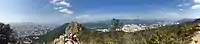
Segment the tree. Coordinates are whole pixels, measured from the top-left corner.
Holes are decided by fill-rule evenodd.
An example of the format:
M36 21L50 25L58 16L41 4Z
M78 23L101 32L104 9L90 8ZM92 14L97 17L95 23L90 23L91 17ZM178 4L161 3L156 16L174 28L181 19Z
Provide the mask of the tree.
M11 39L11 37L12 29L11 29L9 24L0 23L0 43L3 44L8 44L8 43Z

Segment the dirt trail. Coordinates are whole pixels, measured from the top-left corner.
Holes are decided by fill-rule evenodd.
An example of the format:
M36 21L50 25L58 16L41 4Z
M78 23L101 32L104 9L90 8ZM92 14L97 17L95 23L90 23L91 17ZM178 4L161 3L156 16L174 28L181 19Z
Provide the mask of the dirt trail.
M200 44L200 31L198 32L197 32L196 36L192 37L192 40L190 44Z

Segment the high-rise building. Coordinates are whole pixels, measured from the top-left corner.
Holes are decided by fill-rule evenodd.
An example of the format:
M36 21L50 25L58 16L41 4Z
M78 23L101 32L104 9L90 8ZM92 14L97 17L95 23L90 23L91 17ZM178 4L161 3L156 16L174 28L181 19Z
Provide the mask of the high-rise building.
M117 29L121 29L122 25L122 21L121 23L119 19L114 19L114 17L111 21L110 29L111 31L115 31Z

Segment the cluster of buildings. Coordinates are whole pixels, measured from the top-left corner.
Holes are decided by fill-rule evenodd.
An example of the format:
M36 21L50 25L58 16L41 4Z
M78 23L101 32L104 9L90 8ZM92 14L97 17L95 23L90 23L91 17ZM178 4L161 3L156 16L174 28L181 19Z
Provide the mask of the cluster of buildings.
M11 29L15 29L12 31L16 31L12 34L16 37L15 38L17 41L13 43L10 44L12 44L16 43L17 44L31 44L33 41L38 40L40 36L45 34L49 31L54 29L54 28L58 26L52 25L44 25L40 24L42 25L38 24L13 24L12 26L11 24Z
M124 25L121 30L125 32L133 32L143 30L147 27L145 26L140 26L133 24L126 24L128 25Z
M99 28L95 30L98 31L103 32L116 31L120 31L129 32L133 32L137 31L144 30L148 27L146 26L141 26L134 24L127 24L125 25L124 25L120 28L113 29L105 28Z
M11 27L13 30L14 28L15 34L15 36L20 37L31 36L29 35L39 36L45 34L49 31L54 29L55 27L50 26L46 26L34 25L16 25Z
M111 21L111 25L110 28L97 28L96 31L104 32L115 31L120 31L129 32L133 32L142 30L155 28L162 27L168 25L175 25L180 24L176 22L170 23L164 23L160 22L153 24L149 25L143 24L125 24L121 25L123 24L118 20L115 19ZM115 22L115 20L116 20L116 21Z

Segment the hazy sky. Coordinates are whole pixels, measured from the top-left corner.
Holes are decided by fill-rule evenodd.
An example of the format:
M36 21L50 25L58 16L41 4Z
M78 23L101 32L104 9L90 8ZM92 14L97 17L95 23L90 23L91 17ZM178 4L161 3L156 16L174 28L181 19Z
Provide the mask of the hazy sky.
M200 0L0 0L0 22L29 22L48 23L60 23L69 22L73 19L77 20L81 22L89 22L107 20L112 18L129 19L133 19L137 18L146 19L150 19L167 18L171 19L188 18L196 18L200 17Z

